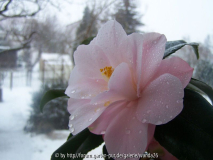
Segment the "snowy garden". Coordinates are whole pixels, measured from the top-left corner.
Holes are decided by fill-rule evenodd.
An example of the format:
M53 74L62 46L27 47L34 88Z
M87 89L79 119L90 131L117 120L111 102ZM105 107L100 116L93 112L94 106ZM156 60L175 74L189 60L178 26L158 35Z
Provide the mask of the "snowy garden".
M17 0L5 0L0 2L0 159L9 160L36 160L83 159L116 160L120 159L137 160L179 160L204 160L212 158L213 132L213 74L213 36L211 18L212 20L212 1L195 1L193 8L190 2L182 0L171 2L167 0L158 1L142 0L61 0L30 0L21 2Z

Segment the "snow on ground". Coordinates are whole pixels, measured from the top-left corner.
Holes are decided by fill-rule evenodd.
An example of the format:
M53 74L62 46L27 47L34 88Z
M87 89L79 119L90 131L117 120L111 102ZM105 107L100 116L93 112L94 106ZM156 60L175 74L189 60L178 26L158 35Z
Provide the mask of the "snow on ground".
M40 81L38 79L38 73L33 75L32 87L26 87L25 78L23 71L19 73L14 73L14 83L12 91L9 88L9 76L7 76L3 85L3 101L0 105L0 159L9 160L49 160L52 153L60 146L65 142L69 134L69 130L55 131L48 135L41 134L37 135L29 133L25 133L23 129L30 114L30 110L31 98L33 92L38 89L40 85ZM88 154L94 154L98 155L101 154L102 147L100 147Z

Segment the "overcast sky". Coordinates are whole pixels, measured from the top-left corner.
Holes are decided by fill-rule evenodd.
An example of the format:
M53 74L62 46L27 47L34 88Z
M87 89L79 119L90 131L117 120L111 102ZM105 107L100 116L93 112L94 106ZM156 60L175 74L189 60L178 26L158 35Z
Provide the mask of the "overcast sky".
M203 41L208 34L213 35L213 0L140 0L140 6L147 6L143 20L147 27L146 28L147 31L154 31L166 34L168 40L176 40L185 37L189 36L191 41Z
M213 35L213 0L137 0L138 7L138 11L143 14L142 21L146 26L141 28L142 30L152 32L158 32L166 35L168 40L178 40L184 37L190 38L190 41L203 42L207 35ZM71 6L65 5L64 11L58 16L63 23L67 23L74 22L81 19L83 14L82 13L84 9L85 5L85 0L72 0L74 1Z

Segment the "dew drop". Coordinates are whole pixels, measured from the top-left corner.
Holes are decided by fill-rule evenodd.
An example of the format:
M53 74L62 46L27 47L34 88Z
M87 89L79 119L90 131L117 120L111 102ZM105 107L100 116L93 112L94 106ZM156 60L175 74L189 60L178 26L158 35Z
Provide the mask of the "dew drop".
M94 111L97 112L101 111L100 110L100 108L98 108Z
M126 130L125 132L126 134L130 134L131 131L130 130Z
M74 128L69 128L70 132L73 133L74 132Z
M105 131L101 131L101 134L105 134Z
M173 116L170 116L170 118L173 118Z
M179 103L182 101L178 100L175 102Z
M158 121L157 124L158 125L162 124L162 121Z
M70 129L73 125L71 124L70 124L68 125Z
M72 91L71 92L71 93L75 93L77 91L74 90Z
M92 118L91 118L87 121L92 121Z
M139 133L141 134L142 132L140 129Z
M166 106L167 110L169 107L167 104Z
M70 118L70 120L73 120L75 118L73 114Z
M168 80L166 83L169 85L169 84Z
M148 120L144 119L143 118L142 123L144 123Z
M147 113L150 113L151 111L152 110L148 110Z

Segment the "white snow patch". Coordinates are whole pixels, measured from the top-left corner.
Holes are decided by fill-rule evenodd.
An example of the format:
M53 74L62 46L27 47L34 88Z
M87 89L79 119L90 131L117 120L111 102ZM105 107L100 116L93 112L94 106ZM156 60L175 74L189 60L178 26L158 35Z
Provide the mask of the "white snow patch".
M9 160L49 160L53 152L63 144L66 140L69 134L69 130L54 131L49 135L41 134L35 135L37 134L24 133L23 129L27 121L30 114L31 108L30 106L32 102L32 93L40 88L41 83L39 79L39 73L36 71L34 71L32 81L32 87L26 87L26 81L25 72L14 72L14 85L11 91L9 85L10 76L6 77L3 84L3 101L0 105L0 159ZM102 146L88 153L98 155L102 154ZM35 70L37 70L39 66L35 66Z

